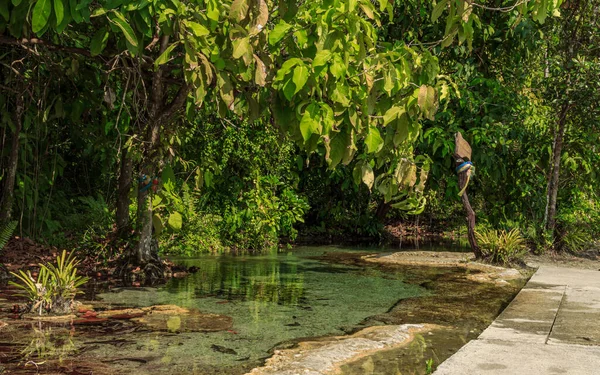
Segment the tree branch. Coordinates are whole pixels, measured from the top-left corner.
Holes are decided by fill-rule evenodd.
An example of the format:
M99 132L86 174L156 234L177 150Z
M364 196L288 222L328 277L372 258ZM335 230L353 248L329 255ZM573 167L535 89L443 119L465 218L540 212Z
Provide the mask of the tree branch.
M43 46L51 50L60 51L82 55L88 57L92 57L90 52L86 49L74 47L60 46L44 40L36 38L29 38L31 39L23 38L19 39L5 36L0 36L0 44L22 46L28 48L27 46L34 45L38 45Z

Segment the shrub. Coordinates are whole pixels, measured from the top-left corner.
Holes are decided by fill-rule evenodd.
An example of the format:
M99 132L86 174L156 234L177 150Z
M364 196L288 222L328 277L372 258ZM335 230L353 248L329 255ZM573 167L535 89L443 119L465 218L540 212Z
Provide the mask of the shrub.
M72 310L75 296L81 292L77 289L88 281L87 277L77 275L77 266L80 262L73 257L72 252L68 257L65 249L61 255L57 256L56 265L53 264L45 265L40 264L40 269L36 280L29 271L25 272L21 270L17 273L12 272L10 273L22 282L20 283L10 281L9 283L23 291L21 294L30 300L30 312L36 312L41 315L43 312L68 313Z
M485 257L494 263L505 264L521 259L527 250L525 244L525 240L518 229L513 229L509 231L489 229L484 229L476 232L477 241Z
M165 253L173 255L190 256L194 256L203 253L209 253L213 254L225 252L228 248L221 242L221 226L222 218L218 215L200 212L188 218L179 232L172 234L165 232L165 235L161 237L161 250Z

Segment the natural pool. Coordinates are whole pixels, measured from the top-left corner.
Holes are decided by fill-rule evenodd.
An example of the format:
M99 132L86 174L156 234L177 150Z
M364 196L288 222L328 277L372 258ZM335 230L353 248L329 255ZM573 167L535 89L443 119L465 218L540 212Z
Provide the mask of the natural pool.
M214 315L205 315L201 323L176 316L166 317L163 325L142 324L131 319L79 320L65 324L13 321L0 331L0 362L8 373L38 373L99 374L243 374L270 356L274 348L290 347L303 339L328 335L341 335L365 325L388 323L440 321L437 316L410 317L399 302L404 300L417 311L428 303L434 304L439 291L434 286L441 279L447 289L453 279L463 280L460 276L464 271L452 269L385 267L359 262L359 255L370 251L333 247L305 247L269 255L210 256L173 260L186 266L197 266L199 271L184 278L170 280L166 285L155 288L115 288L96 296L96 309L164 305L175 305ZM504 292L484 303L483 309L493 310L487 314L493 318L502 302L510 298L510 293ZM389 353L385 359L374 358L375 363L385 363L376 373L386 374L386 363L398 363ZM363 373L350 366L346 373ZM458 285L474 290L460 281ZM432 304L427 311L436 311ZM225 317L231 323L223 325Z

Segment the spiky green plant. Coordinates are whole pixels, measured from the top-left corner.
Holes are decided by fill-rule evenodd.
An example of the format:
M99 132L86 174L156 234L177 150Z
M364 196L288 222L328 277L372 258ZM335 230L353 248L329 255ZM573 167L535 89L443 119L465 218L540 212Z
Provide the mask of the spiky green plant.
M512 262L521 258L527 250L525 244L525 240L518 229L513 229L508 232L501 230L485 229L476 232L477 241L485 257L489 259L494 263L505 264Z
M56 265L52 264L44 265L40 264L40 270L38 274L37 280L32 277L30 271L25 272L21 270L17 273L11 272L11 274L21 281L20 283L9 281L10 284L22 290L22 295L29 299L32 312L37 312L41 315L43 311L49 311L57 313L67 313L71 311L73 301L76 295L80 293L79 288L90 279L87 277L77 275L77 266L80 262L71 254L67 256L66 250L63 250L62 254L56 257Z
M16 221L10 221L5 224L1 226L0 227L0 250L1 250L5 247L17 226L18 222Z
M68 311L73 300L78 293L82 293L78 288L86 283L90 278L77 275L77 265L81 262L73 257L73 252L67 256L66 250L63 250L62 255L57 256L56 265L50 264L43 266L49 270L53 284L53 304L55 309L64 312Z
M37 312L41 315L42 311L51 309L52 303L52 290L53 286L50 280L50 273L47 268L41 267L36 280L35 280L28 269L27 273L20 269L18 273L11 272L11 274L21 281L20 284L9 280L9 284L21 289L20 295L27 298L31 304L30 311Z

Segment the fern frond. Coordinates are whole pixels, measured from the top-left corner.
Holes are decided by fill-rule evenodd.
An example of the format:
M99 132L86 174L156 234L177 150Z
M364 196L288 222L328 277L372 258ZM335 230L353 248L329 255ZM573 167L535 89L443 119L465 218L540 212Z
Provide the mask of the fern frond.
M4 225L0 227L0 250L1 250L5 247L17 226L18 222L16 221L9 221Z

